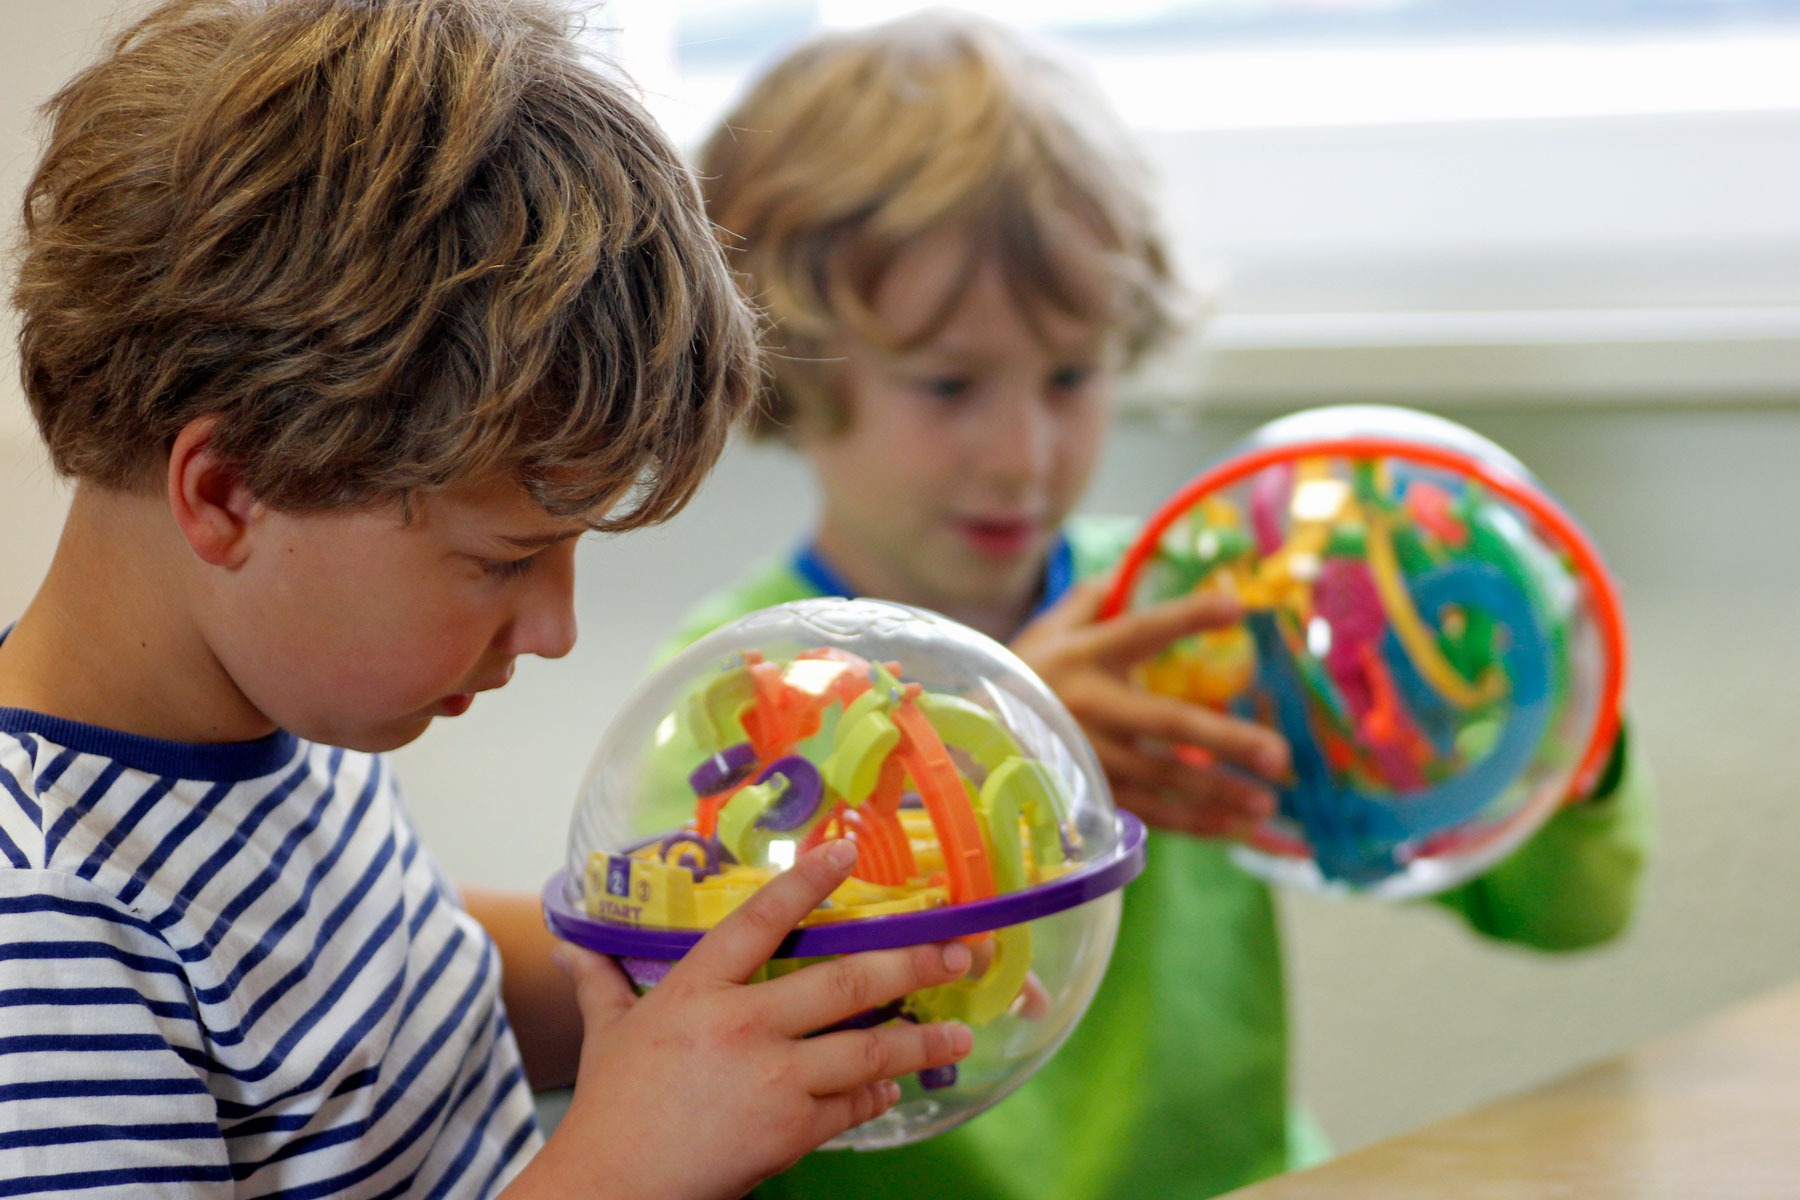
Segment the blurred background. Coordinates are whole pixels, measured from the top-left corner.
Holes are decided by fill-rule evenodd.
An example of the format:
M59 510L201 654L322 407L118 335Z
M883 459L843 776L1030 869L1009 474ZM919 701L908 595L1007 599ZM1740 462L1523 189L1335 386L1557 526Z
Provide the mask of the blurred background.
M1800 3L1786 0L1005 0L966 6L1039 27L1082 53L1153 155L1181 262L1213 300L1209 323L1135 381L1085 507L1143 515L1240 434L1283 411L1344 400L1408 403L1461 421L1515 452L1589 529L1621 579L1633 636L1630 717L1660 794L1660 837L1637 924L1619 945L1563 959L1481 942L1432 909L1283 895L1300 1090L1340 1146L1351 1147L1565 1072L1800 974L1800 541L1791 528L1800 437ZM691 508L662 529L581 545L581 645L563 662L522 662L514 684L397 754L415 816L453 876L534 890L562 861L567 822L590 751L684 608L764 553L789 547L807 531L814 499L800 464L775 447L734 446ZM685 146L697 141L755 66L814 28L881 20L915 5L851 0L620 0L591 10L590 37L637 78L658 117ZM0 219L8 244L40 134L33 112L135 5L117 0L0 0ZM0 623L22 608L49 558L66 498L36 449L18 383L11 311L0 321Z

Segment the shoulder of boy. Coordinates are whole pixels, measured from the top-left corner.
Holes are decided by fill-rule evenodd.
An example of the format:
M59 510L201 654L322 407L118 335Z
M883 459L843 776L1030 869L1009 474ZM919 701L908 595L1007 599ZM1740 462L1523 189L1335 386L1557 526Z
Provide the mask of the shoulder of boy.
M1118 562L1135 539L1142 524L1141 520L1126 516L1106 514L1080 514L1069 519L1063 529L1072 551L1074 574L1077 579L1087 579L1107 572Z

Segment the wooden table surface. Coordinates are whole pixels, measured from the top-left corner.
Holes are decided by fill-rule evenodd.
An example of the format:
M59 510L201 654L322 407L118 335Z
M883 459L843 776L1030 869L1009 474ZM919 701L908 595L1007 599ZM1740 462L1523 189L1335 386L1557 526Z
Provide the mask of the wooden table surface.
M1798 982L1532 1091L1354 1151L1324 1164L1229 1193L1232 1200L1775 1200L1800 1200L1800 987Z

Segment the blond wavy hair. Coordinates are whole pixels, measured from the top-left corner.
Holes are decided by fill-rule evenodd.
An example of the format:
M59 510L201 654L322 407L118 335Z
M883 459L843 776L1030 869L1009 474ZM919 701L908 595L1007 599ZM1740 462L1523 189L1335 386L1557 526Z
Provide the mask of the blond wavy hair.
M138 21L46 104L48 144L26 193L17 304L24 389L58 472L117 490L153 487L176 432L198 416L217 417L216 442L261 500L292 512L376 503L510 470L548 512L619 530L666 519L690 498L757 384L755 324L727 274L688 170L629 90L582 56L571 15L544 0L172 0Z
M1027 316L1048 306L1121 334L1128 366L1174 327L1177 292L1169 254L1151 206L1148 170L1129 137L1084 74L1050 46L985 19L938 9L862 30L822 34L796 48L762 75L704 143L696 161L703 192L744 291L763 308L772 384L751 420L752 433L765 436L788 429L802 416L831 431L846 422L832 363L847 337L903 351L933 339L984 261L995 261ZM916 331L883 330L872 312L872 298L896 259L920 238L943 231L961 234L970 249L961 284L950 290L935 319Z

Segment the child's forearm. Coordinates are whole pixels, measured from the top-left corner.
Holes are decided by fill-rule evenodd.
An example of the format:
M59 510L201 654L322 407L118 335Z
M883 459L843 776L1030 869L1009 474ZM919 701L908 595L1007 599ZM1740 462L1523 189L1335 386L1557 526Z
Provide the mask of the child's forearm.
M566 943L558 949L556 966L567 972L587 1025L579 1079L571 1104L551 1138L504 1193L513 1200L576 1195L691 1200L738 1196L846 1130L889 1111L901 1095L895 1079L955 1063L970 1052L973 1035L962 1023L892 1021L870 1028L842 1028L848 1017L965 976L972 965L971 950L959 942L856 953L751 983L791 929L848 879L856 864L856 846L840 839L808 851L702 936L659 984L640 997L614 962Z
M560 1137L553 1135L525 1167L498 1195L498 1200L566 1200L574 1196L586 1200L647 1200L653 1194L631 1186L618 1178L606 1160L604 1142L588 1138L584 1147L571 1146L573 1138L566 1133ZM715 1194L718 1200L729 1200L742 1192L721 1191ZM665 1200L712 1200L704 1196L678 1197L668 1194Z
M465 907L493 938L501 956L503 998L530 1084L536 1090L567 1086L574 1082L582 1038L582 1025L572 983L551 961L550 954L558 942L546 927L537 894L463 886L459 888Z
M1624 930L1635 908L1641 875L1652 841L1652 801L1650 784L1640 757L1630 749L1622 732L1616 762L1606 774L1601 792L1569 804L1512 855L1478 878L1438 898L1439 902L1462 913L1474 928L1487 935L1552 950L1578 949L1612 940Z

